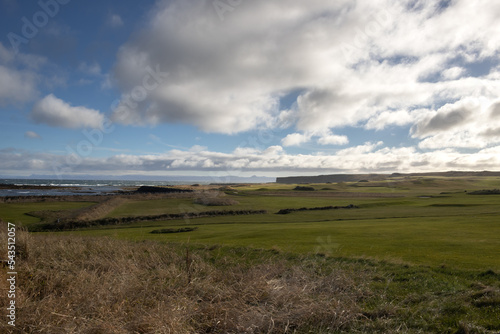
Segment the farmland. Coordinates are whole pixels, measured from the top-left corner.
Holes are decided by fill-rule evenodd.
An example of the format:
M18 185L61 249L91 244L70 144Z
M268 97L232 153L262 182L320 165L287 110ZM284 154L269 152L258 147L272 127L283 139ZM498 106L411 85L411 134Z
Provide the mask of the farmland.
M85 267L99 268L116 280L104 267L114 266L113 261L139 267L145 262L152 279L172 281L179 289L167 296L188 301L196 299L202 294L215 300L200 303L211 310L183 313L182 320L168 322L170 327L181 326L174 332L213 332L336 333L344 332L475 333L497 333L500 329L500 195L482 190L500 188L500 177L393 177L385 180L302 185L284 184L264 184L203 187L188 195L120 195L113 199L99 198L61 202L31 203L0 203L0 217L38 232L29 234L30 249L41 258L54 251L67 272L76 272ZM236 288L238 280L247 282L251 303L227 295L237 315L217 308L227 305L217 300L214 285L227 292ZM289 294L287 301L260 296L258 287L262 279L276 283ZM55 265L55 255L39 262L46 265L35 270L37 259L33 254L26 260L25 275L48 274ZM144 253L161 258L167 249L172 255L171 270L178 270L172 277L160 271ZM342 281L335 291L326 289L323 296L307 289L333 277ZM142 323L144 315L137 314L140 329L135 332L154 333L161 320L155 319L155 326ZM55 225L76 221L86 222L85 228L53 230ZM145 273L122 268L137 285ZM99 327L95 312L89 311L88 330ZM214 276L228 276L227 284L220 286L212 280ZM242 327L244 317L253 317L256 327ZM27 297L26 308L33 312L39 306ZM315 308L321 305L338 315L345 310L343 318ZM60 277L60 284L71 290L71 283ZM154 304L169 293L151 296ZM296 303L304 303L310 310L298 310ZM255 305L258 316L245 313ZM123 311L115 310L112 316L119 320ZM33 291L38 291L33 282L24 282ZM307 312L317 313L318 319L305 316ZM45 292L57 294L57 286ZM136 303L148 303L136 295ZM249 274L254 281L246 281L243 276ZM26 326L39 326L26 319ZM123 249L119 255L113 247ZM123 328L118 322L113 328Z

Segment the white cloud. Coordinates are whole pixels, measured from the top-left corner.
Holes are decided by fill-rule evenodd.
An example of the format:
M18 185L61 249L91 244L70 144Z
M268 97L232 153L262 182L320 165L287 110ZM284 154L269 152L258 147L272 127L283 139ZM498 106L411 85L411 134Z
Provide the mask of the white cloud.
M343 135L336 135L328 131L319 131L315 132L293 133L288 135L281 140L282 145L286 147L295 146L300 146L303 144L310 142L313 138L317 138L316 141L319 145L344 145L349 143L348 137Z
M347 136L336 135L329 133L327 133L319 138L318 140L318 144L323 145L344 145L349 143L349 140Z
M466 100L451 104L446 104L435 112L431 113L425 118L416 123L412 130L414 137L424 138L430 135L440 133L462 127L467 124L471 117L478 114L481 110L479 104L472 100Z
M415 120L415 114L419 111L410 112L406 110L399 110L395 111L385 111L369 119L365 126L366 129L382 130L389 126L402 126L410 124Z
M38 123L44 123L54 127L75 128L98 128L102 127L104 120L104 115L99 112L99 111L80 106L75 107L54 96L53 94L49 94L41 100L36 103L33 108L31 114L32 119Z
M245 8L238 8L222 24L210 2L206 6L178 1L170 2L163 1L159 4L152 15L150 27L139 39L131 41L122 47L119 54L115 74L124 91L129 93L132 88L141 84L147 66L154 67L158 65L172 76L135 109L128 108L115 111L116 119L126 124L135 123L182 122L192 124L205 131L231 133L272 125L277 112L279 98L289 90L304 84L309 85L314 82L321 83L318 77L335 63L329 59L326 67L328 55L319 53L312 47L310 51L299 44L306 43L314 45L315 41L309 39L323 28L321 22L316 22L317 15L324 12L334 13L342 11L342 4L328 5L315 1L304 8L303 3L295 1L285 6L258 1ZM254 17L266 18L265 23L256 25L252 22ZM328 37L323 34L321 48L328 47ZM311 66L319 60L318 66Z
M283 148L281 146L275 145L277 146L273 146L269 147L262 152L263 155L267 156L278 155L284 152Z
M363 126L368 129L382 130L390 126L406 126L414 124L421 131L449 131L442 127L451 122L452 114L442 121L438 115L425 126L422 117L450 101L457 101L466 97L494 99L500 87L498 67L485 76L474 76L472 69L486 59L498 55L500 40L495 39L500 23L493 14L500 9L500 4L484 0L473 2L456 0L443 7L441 2L421 2L411 11L405 4L387 0L353 3L349 1L275 1L255 0L225 13L222 22L210 2L195 3L176 1L159 1L150 15L147 27L122 47L118 53L114 76L126 97L142 86L148 68L159 68L169 76L135 105L123 103L114 111L114 119L124 124L188 123L208 132L233 133L264 127L294 127L296 132L283 139L282 146L297 146L310 141L315 133L327 133L346 126ZM279 110L280 98L300 90L293 106L286 110ZM345 144L344 136L318 136L318 144ZM352 51L346 58L345 45ZM257 16L260 24L254 24Z
M219 172L228 175L246 175L258 172L264 172L269 175L312 173L344 173L389 172L464 170L496 170L500 162L500 146L494 146L480 150L477 154L461 153L451 149L438 150L431 152L420 153L413 147L383 147L380 143L366 143L366 144L340 151L334 155L311 154L307 155L292 155L277 146L251 152L236 151L229 153L214 152L202 147L185 150L171 150L162 154L136 155L120 154L106 158L83 158L79 164L68 164L70 160L67 156L10 149L0 149L0 170L14 173L19 170L35 173L53 173L54 169L74 173L112 175L135 173L155 173L160 174L169 173L202 172L206 173Z
M458 78L464 74L466 70L464 68L460 67L453 67L451 68L445 69L442 73L442 77L447 80L453 80Z
M281 142L283 146L287 147L292 146L299 146L302 144L309 142L311 139L311 135L304 134L298 133L292 133L283 138Z
M485 98L468 98L449 104L447 104L435 111L429 110L421 113L411 131L412 137L422 139L419 144L419 148L427 150L432 150L444 148L459 148L480 149L500 143L500 118L495 117L495 111L498 103Z
M358 156L373 152L375 148L382 146L384 142L380 141L376 143L368 142L365 143L365 144L357 146L344 149L337 152L338 157L339 156Z
M482 148L488 145L487 141L476 136L465 130L465 131L454 132L446 133L439 133L433 136L426 138L419 143L419 148L432 150L450 147L459 148Z

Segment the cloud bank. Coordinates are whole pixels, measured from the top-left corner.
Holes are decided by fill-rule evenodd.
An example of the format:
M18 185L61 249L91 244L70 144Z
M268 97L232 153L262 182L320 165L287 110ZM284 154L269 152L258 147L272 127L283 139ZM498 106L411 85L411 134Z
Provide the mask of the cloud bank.
M413 147L383 147L384 143L380 142L374 143L368 142L364 144L341 150L334 155L315 154L299 155L288 154L281 146L273 146L261 150L239 148L230 153L223 153L211 151L203 147L194 147L189 150L171 150L161 154L135 155L121 154L106 158L95 158L77 159L73 157L46 153L41 153L12 149L0 149L0 170L11 171L16 175L21 171L52 174L65 177L75 174L122 175L140 172L158 175L172 173L177 174L202 170L209 175L234 175L249 176L259 172L269 175L289 175L305 173L340 173L403 172L407 171L420 172L455 170L496 170L500 162L500 146L483 149L474 155L464 153L451 149L444 149L433 152L419 152Z

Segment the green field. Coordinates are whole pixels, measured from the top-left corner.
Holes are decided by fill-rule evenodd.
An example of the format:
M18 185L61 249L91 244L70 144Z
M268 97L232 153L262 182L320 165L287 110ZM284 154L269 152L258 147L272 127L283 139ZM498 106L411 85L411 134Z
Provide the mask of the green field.
M0 219L14 223L18 223L27 226L34 224L41 220L29 213L46 210L53 211L61 211L81 209L96 203L92 202L36 202L34 203L0 203Z
M202 212L212 210L267 210L267 214L257 215L229 216L161 221L145 221L117 226L106 226L74 232L63 232L97 236L112 236L125 239L138 240L148 239L167 242L238 246L277 250L295 253L323 253L329 256L370 258L405 263L435 266L445 265L457 268L477 270L485 269L500 270L500 195L468 195L466 191L499 187L500 180L496 178L459 179L421 178L412 180L392 180L384 182L349 183L312 185L317 191L293 191L294 185L269 184L244 186L227 191L225 196L240 202L236 205L212 207L194 204L192 198L127 199L108 213L105 217L119 217L157 215L168 213ZM40 220L25 213L43 210L76 210L96 203L82 202L52 202L48 203L26 203L0 204L0 210L3 220L21 222L29 226ZM357 205L357 209L319 210L299 211L284 215L276 214L279 210L287 208L309 208L329 206L346 206L350 204ZM194 232L166 235L155 235L150 233L153 229L186 226L199 227Z
M116 225L100 225L72 231L34 233L37 238L92 238L96 240L118 240L136 245L148 242L173 247L181 253L187 248L205 260L202 266L211 265L224 272L239 262L255 265L270 261L288 261L290 268L312 262L316 274L329 273L336 268L350 267L351 273L368 273L367 294L356 305L364 310L351 327L360 330L352 332L465 333L498 333L500 327L500 195L469 195L475 190L500 188L500 178L432 178L394 179L381 182L368 182L308 185L315 191L296 191L294 185L268 184L238 186L209 194L239 202L230 206L210 206L195 204L192 198L128 196L111 204L92 202L0 203L0 217L5 221L14 221L32 228L58 216L72 217L72 213L88 209L103 213L101 218L141 218ZM156 220L156 215L212 211L242 210L267 210L266 214L226 215L184 219ZM183 232L156 234L150 232L160 229ZM310 209L277 214L281 209ZM328 206L337 206L342 208L319 210ZM52 212L37 217L37 211Z

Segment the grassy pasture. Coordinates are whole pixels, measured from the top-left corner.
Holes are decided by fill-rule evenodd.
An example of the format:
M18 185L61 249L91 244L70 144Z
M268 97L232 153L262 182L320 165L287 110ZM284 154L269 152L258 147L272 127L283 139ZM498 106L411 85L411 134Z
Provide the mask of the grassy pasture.
M27 214L31 212L42 211L61 211L81 209L96 204L95 202L36 202L34 203L0 203L0 219L14 223L19 223L24 225L28 225L36 223L40 221L40 218Z
M238 204L231 206L230 210L268 210L266 215L231 216L133 223L119 226L106 226L75 232L63 232L89 236L110 236L138 241L148 239L167 242L213 245L241 246L304 254L318 253L336 257L367 258L420 265L445 266L466 270L500 270L500 261L498 255L500 248L500 196L490 195L468 195L465 191L496 187L500 182L496 179L485 180L424 178L424 179L377 182L309 185L318 190L311 192L294 191L294 185L269 184L240 187L227 193L226 198L237 200ZM131 198L126 200L106 216L117 217L189 212L201 212L211 208L196 204L189 198L172 198L148 200ZM281 209L292 208L334 206L346 206L352 203L360 208L353 209L302 211L284 215L275 214ZM161 228L182 228L187 226L198 227L196 231L181 234L155 235L149 232ZM223 211L227 207L215 207Z
M145 221L117 226L105 226L73 232L63 232L91 236L112 236L123 239L140 240L148 239L169 242L250 247L305 254L316 253L341 257L369 258L414 264L436 266L444 265L462 269L480 270L485 269L500 270L500 261L498 255L500 248L500 196L490 195L468 195L466 191L499 187L499 178L453 178L416 178L369 182L360 182L333 184L311 184L317 191L294 191L295 185L270 184L246 185L227 192L224 198L236 200L238 204L227 207L209 207L193 203L193 198L159 198L149 199L130 197L117 202L116 207L105 211L105 217L120 217L158 215L168 213L201 212L209 210L267 210L268 214L260 215L229 216L161 221ZM25 214L39 210L77 210L95 203L84 202L27 203L0 204L2 218L6 221L21 221L27 225L37 223L39 219ZM353 209L301 211L283 215L276 214L279 210L287 208L309 208L329 206L346 206L352 203L360 208ZM154 235L149 232L161 228L182 228L188 226L199 228L194 232L168 235Z
M385 181L311 185L316 191L294 191L295 185L269 184L240 186L226 192L225 197L239 203L228 207L209 207L193 203L193 198L163 198L125 197L115 201L101 202L97 210L92 202L0 203L0 218L29 226L38 224L39 219L25 213L46 210L85 213L85 208L95 208L88 217L126 217L215 210L267 210L267 214L135 222L116 226L101 226L75 231L34 233L29 260L19 262L19 286L24 291L19 314L40 314L44 320L37 324L37 317L20 318L21 331L29 333L43 327L55 333L71 332L70 328L79 328L86 333L158 332L159 326L164 326L164 332L190 333L197 332L246 332L241 325L256 325L254 333L499 333L500 326L500 195L467 195L472 190L500 188L499 178L399 178ZM357 205L354 209L296 211L289 214L276 214L279 210L333 206L344 206ZM184 231L180 233L153 234L154 230ZM96 293L107 297L88 299L97 287ZM72 293L61 294L61 288Z
M150 239L160 241L214 245L243 246L254 248L271 249L295 253L318 253L336 257L358 257L434 266L443 265L466 270L481 270L485 269L500 270L500 261L498 257L500 246L500 226L489 216L478 217L473 221L468 217L397 218L374 220L354 220L311 222L285 222L259 221L252 219L240 221L239 217L202 218L186 224L181 224L177 221L146 223L132 227L108 228L75 232L82 235L91 236L97 235L136 240ZM160 227L174 227L179 228L185 226L198 227L197 231L175 235L150 235L151 231ZM310 219L306 213L296 214L296 219Z

